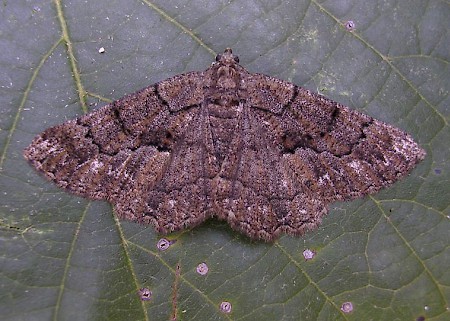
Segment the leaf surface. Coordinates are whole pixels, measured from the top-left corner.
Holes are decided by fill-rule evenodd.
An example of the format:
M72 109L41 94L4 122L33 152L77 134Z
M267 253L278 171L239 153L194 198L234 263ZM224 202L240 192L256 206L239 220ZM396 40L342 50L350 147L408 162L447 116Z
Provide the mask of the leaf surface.
M181 320L414 320L422 316L429 320L450 320L450 232L450 158L449 105L449 4L444 1L202 1L28 1L5 1L0 8L0 127L0 314L3 320L165 320L175 316ZM36 173L22 157L22 150L44 129L87 112L122 96L179 73L205 69L225 47L231 47L248 70L291 81L407 131L427 150L428 156L408 177L375 195L350 203L335 203L319 229L297 238L284 236L272 244L252 242L231 230L225 223L211 220L197 228L168 236L175 242L164 252L155 246L160 238L151 228L117 220L107 202L92 202L65 193ZM138 292L142 287L152 290L151 300L141 301ZM196 267L203 262L210 268L206 275L197 274ZM231 302L232 310L228 315L220 310L220 303ZM305 260L302 253L307 248L317 253L312 260ZM353 312L345 313L341 308L345 302L352 302ZM348 30L348 21L354 22L354 30Z

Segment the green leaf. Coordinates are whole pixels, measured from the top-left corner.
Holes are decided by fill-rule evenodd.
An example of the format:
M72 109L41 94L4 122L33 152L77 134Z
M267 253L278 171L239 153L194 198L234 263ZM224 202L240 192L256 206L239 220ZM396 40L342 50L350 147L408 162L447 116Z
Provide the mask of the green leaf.
M450 320L450 278L450 216L449 47L449 2L409 0L387 1L147 1L44 1L4 0L0 6L0 112L0 314L3 320L166 320L175 315L178 320L414 320L422 316L429 320ZM65 193L36 173L22 157L22 150L44 129L87 112L109 101L176 74L191 70L204 70L225 47L232 47L243 65L250 70L289 80L407 131L427 150L427 158L406 178L380 193L357 201L335 204L319 229L297 238L284 236L273 244L253 242L234 232L225 223L211 220L197 228L167 237L177 241L164 252L156 247L159 238L152 228L117 220L110 205L104 202L90 202ZM142 287L153 291L150 300L141 302L138 291ZM204 261L210 270L205 276L196 272L197 265ZM231 302L232 310L228 315L218 308L223 301ZM315 258L306 261L302 254L306 248L316 252ZM352 302L353 312L345 313L340 308L344 302ZM346 21L354 21L355 30L346 30Z

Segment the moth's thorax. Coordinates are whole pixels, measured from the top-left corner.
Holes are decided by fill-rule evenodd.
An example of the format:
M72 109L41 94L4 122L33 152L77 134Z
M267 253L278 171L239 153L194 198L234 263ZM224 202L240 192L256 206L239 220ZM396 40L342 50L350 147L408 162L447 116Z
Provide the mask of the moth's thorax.
M218 67L217 72L217 77L216 86L219 91L232 91L239 87L240 80L240 76L236 69L234 65L222 65Z
M246 83L242 81L243 73L238 69L242 68L237 63L233 62L228 63L216 62L209 70L210 81L209 85L206 89L205 95L207 98L208 114L211 116L223 119L238 119L242 111L243 97L246 97L242 93L244 89L242 83Z
M206 91L206 95L211 103L221 106L226 107L236 106L239 105L242 96L242 72L238 69L242 68L238 64L230 62L230 63L217 62L210 69L209 77L210 79L209 85Z
M242 93L245 91L243 78L248 74L237 62L238 60L231 53L226 51L224 54L220 55L215 63L210 68L207 72L207 76L209 80L205 95L207 98L208 117L212 135L215 141L214 148L215 158L219 165L230 152L233 139L239 130L240 123L242 120L242 113L246 95Z

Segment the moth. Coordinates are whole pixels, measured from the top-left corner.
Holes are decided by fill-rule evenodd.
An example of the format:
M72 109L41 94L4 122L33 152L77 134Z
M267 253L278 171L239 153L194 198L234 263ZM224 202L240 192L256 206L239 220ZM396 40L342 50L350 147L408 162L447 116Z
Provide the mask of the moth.
M94 200L106 200L112 203L119 218L154 226L157 232L164 234L196 226L212 216L227 221L233 229L253 239L272 241L284 232L291 235L300 235L317 227L331 202L360 198L392 184L410 172L425 155L425 151L405 132L308 90L286 81L248 71L239 64L239 59L228 47L206 71L196 71L174 76L119 99L88 114L50 128L39 134L25 150L24 155L35 168L60 187L74 194Z

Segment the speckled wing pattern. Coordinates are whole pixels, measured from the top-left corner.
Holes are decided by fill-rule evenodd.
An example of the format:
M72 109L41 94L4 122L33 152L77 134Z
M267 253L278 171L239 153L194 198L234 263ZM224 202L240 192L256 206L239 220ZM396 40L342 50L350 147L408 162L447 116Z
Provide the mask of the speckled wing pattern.
M233 228L253 239L274 240L283 232L292 235L300 235L317 227L331 202L358 198L373 193L405 176L426 154L407 133L291 83L263 75L250 73L238 63L238 57L232 54L231 49L226 49L207 70L178 75L124 97L84 116L47 129L35 138L23 153L34 167L59 186L77 195L96 200L105 199L115 205L115 210L119 218L154 226L158 232L164 234L198 225L211 216L226 220Z

